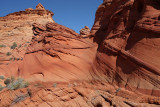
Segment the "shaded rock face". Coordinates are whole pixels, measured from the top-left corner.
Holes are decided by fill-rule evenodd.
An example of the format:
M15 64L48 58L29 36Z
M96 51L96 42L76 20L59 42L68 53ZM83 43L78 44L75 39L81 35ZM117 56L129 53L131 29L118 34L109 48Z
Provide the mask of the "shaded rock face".
M134 91L138 90L143 93L148 94L155 96L160 96L160 49L159 51L160 43L160 19L159 21L160 13L160 4L158 0L104 0L104 4L100 5L96 13L95 23L91 31L94 36L94 41L99 44L97 52L97 58L95 62L96 67L93 68L96 73L96 79L98 74L100 75L99 78L106 80L113 84L116 84L121 87L125 87L127 89Z
M32 24L36 22L36 23L45 24L49 22L54 22L52 18L53 14L52 12L44 9L38 10L34 10L31 8L29 8L24 11L23 11L12 13L4 17L0 17L0 65L4 64L8 64L14 60L18 60L23 58L25 51L28 45L29 45L33 35L32 26ZM41 5L39 7L39 4L37 8L39 8ZM12 54L7 54L7 53L11 53Z

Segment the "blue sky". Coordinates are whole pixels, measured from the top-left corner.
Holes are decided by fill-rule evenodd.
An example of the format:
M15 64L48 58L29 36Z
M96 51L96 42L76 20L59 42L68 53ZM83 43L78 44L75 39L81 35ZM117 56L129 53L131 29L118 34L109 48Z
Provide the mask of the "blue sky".
M63 25L72 29L79 33L79 30L85 26L89 26L89 28L91 28L94 22L95 17L95 13L98 7L103 1L104 0L1 0L0 7L0 17L7 15L7 14L19 11L24 10L27 8L31 8L35 9L36 5L39 3L40 3L47 9L53 12L54 14L53 19L59 24Z

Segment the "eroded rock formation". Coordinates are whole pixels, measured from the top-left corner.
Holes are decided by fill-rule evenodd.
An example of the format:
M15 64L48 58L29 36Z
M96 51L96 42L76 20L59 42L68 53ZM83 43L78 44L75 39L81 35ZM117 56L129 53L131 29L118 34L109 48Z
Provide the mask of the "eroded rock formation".
M98 9L96 15L95 23L91 31L94 36L94 40L99 44L97 52L97 58L95 62L96 68L95 66L95 71L97 71L96 76L98 75L104 74L103 78L111 83L115 83L119 86L124 87L130 90L135 91L137 90L143 93L148 94L155 96L160 96L160 55L159 57L160 52L159 49L160 45L160 41L159 37L160 33L160 22L159 18L160 14L160 4L158 0L104 0L104 2ZM102 76L98 77L101 78Z
M36 10L45 10L45 9L41 3L40 3L36 6Z
M32 23L32 30L33 34L31 42L28 46L22 61L15 61L8 65L0 65L0 74L6 77L14 76L23 78L31 83L28 88L10 91L12 90L3 89L0 93L0 106L38 106L42 107L46 106L70 106L77 107L75 106L90 107L108 107L112 106L131 107L141 107L145 106L150 107L158 107L160 104L160 77L159 64L160 60L159 55L160 54L159 47L159 39L160 31L159 33L160 24L159 26L160 18L160 4L158 0L104 0L104 4L100 5L96 13L95 22L90 34L90 38L81 38L79 34L66 27L53 22L43 24L39 23ZM37 11L44 11L40 3ZM32 9L27 9L24 13L27 11L32 11Z
M54 83L55 86L49 85L38 82L31 85L27 88L16 90L4 90L0 93L0 97L1 101L0 106L4 107L5 106L9 106L36 107L36 106L41 107L65 107L69 106L74 107L114 107L112 106L119 107L117 106L124 107L159 107L160 101L159 103L160 99L156 97L154 97L144 96L143 94L132 92L127 91L122 89L120 90L112 85L107 84L103 82L91 83L90 81L89 83L85 82L81 82L67 83L69 84L64 83Z
M43 6L40 4L38 4L36 9L29 8L24 11L23 11L12 13L4 17L0 17L0 65L3 64L9 64L11 61L19 59L23 59L23 57L27 47L29 44L32 38L33 34L32 28L32 24L36 22L37 23L45 25L46 23L50 22L54 22L52 18L53 14L51 11L45 10Z
M88 37L90 33L90 30L88 26L86 26L80 30L80 35L83 37Z

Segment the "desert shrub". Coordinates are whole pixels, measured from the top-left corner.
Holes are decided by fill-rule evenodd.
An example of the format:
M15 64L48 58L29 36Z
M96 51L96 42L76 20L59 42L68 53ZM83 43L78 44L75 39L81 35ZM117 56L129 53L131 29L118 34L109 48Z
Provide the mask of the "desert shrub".
M20 48L22 46L21 43L18 47Z
M29 86L29 83L25 81L23 80L25 79L19 78L15 79L13 76L12 77L5 79L4 84L7 86L4 88L7 88L11 90L15 90L21 88L25 88ZM0 87L0 91L1 89L2 88L3 90L4 87Z
M57 85L57 83L54 83L53 86L55 89Z
M4 83L6 86L13 82L15 79L12 75L10 78L5 79Z
M7 52L6 55L9 56L13 54L11 52Z
M116 89L116 95L121 89L122 88L117 88L119 89Z
M8 85L10 83L10 79L8 77L4 82L5 85Z
M25 44L24 47L27 47L27 44Z
M17 46L16 42L15 41L11 47L11 49L15 49Z
M11 61L13 58L8 59Z
M20 58L15 59L18 60L20 60Z
M15 90L20 88L24 88L29 86L29 83L25 81L23 80L25 79L19 78L13 81L11 79L11 81L7 86L7 88L11 90Z
M9 59L11 61L20 60L20 58L15 58L14 56Z
M4 76L0 76L0 79L3 80L6 78Z
M1 85L0 86L0 91L2 91L4 87Z
M14 56L8 60L12 61L11 60L15 61L16 60L21 60L19 58L15 58Z
M15 59L17 58L13 57L13 61L17 60Z
M6 45L2 45L4 44L0 45L0 48L5 47L6 47Z

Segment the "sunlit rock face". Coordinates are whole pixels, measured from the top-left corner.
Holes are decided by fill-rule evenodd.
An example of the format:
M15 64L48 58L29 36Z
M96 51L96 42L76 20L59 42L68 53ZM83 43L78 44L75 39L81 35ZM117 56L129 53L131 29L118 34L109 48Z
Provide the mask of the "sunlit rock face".
M81 37L88 37L90 34L90 30L88 26L86 26L80 30L80 33Z
M44 6L40 3L36 6L36 10L45 10Z
M26 49L28 45L29 45L33 35L32 26L33 23L39 23L44 25L49 22L54 22L52 18L53 14L51 11L45 10L43 6L40 4L38 4L35 10L31 8L25 9L27 10L23 11L12 13L4 17L0 17L0 65L4 64L8 64L14 60L18 60L22 59ZM11 54L6 54L9 53Z

